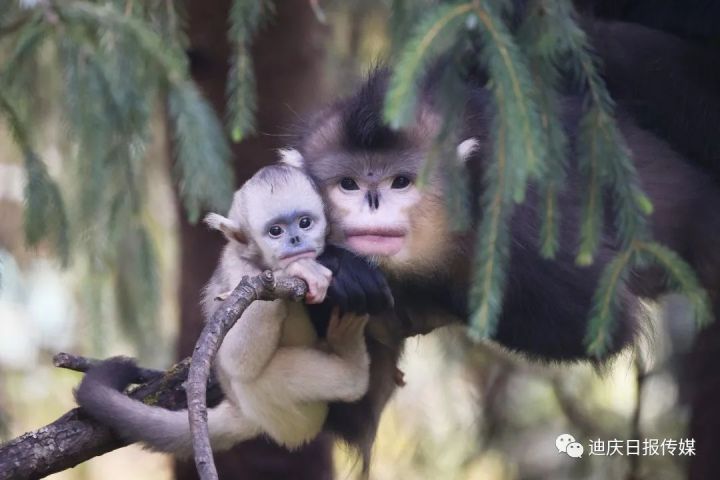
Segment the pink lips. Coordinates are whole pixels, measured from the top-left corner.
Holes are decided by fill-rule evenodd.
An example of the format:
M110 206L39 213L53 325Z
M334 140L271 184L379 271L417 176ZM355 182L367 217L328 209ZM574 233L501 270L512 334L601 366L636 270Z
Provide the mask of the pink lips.
M392 229L358 229L354 230L347 230L345 233L347 246L358 253L367 255L392 256L400 251L404 245L406 232L402 230Z

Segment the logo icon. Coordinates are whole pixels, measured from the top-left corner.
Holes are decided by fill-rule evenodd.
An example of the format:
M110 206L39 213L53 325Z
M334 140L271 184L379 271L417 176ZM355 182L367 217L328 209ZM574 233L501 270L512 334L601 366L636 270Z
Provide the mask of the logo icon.
M559 453L567 453L567 446L572 443L576 443L575 438L569 434L565 433L560 435L556 439L555 444L557 448Z
M570 434L565 433L560 435L556 438L555 444L557 448L559 453L565 453L569 456L573 458L581 458L584 452L584 447Z
M566 451L567 455L573 458L581 458L584 452L583 446L578 442L574 442L567 445Z

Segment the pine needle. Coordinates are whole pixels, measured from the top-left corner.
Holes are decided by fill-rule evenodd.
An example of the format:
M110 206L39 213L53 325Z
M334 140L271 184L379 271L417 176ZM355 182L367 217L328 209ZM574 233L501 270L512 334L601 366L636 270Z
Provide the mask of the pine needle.
M181 196L191 222L197 222L205 209L225 211L229 206L234 184L232 171L229 167L230 150L220 123L210 105L204 100L194 84L187 82L170 88L168 96L168 110L174 129L174 145L177 156L175 171Z
M415 33L407 42L403 48L397 65L391 78L384 106L384 118L392 128L397 129L407 125L414 119L417 100L417 82L428 63L440 49L454 39L457 32L473 9L473 5L469 2L457 5L449 4L440 4L431 9L421 20L415 29Z

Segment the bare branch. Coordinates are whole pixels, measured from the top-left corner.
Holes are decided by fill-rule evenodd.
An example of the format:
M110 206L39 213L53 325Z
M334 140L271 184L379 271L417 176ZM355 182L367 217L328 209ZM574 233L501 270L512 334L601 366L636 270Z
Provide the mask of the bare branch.
M16 480L37 479L75 466L94 457L124 446L128 443L116 437L110 429L90 418L81 409L77 408L70 411L49 425L23 435L0 446L0 480ZM183 385L186 380L190 359L185 359L175 365L161 376L134 388L129 395L135 399L173 410L180 410L186 408L186 398ZM54 362L64 368L71 365L79 369L86 368L95 361L66 354L60 354ZM214 378L208 388L208 402L212 405L217 404L222 397L222 392Z
M189 370L186 391L190 426L196 466L201 480L217 480L218 476L212 453L207 422L206 387L212 364L224 337L244 311L253 301L282 299L301 300L307 291L307 285L302 280L292 277L276 279L271 271L266 271L255 277L244 277L240 283L227 298L207 323L196 343Z
M99 364L102 360L79 356L63 352L56 354L53 358L53 363L55 367L62 368L84 373L88 371L90 368ZM149 382L158 378L166 374L166 372L152 369L139 368L138 377L134 379L133 383L141 384Z

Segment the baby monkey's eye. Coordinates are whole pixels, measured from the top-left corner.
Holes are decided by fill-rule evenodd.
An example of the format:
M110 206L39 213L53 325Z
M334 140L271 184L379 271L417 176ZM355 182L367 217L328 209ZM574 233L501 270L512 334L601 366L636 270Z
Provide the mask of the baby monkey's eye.
M359 186L358 185L354 179L348 177L344 177L340 182L340 185L342 189L347 190L359 190Z
M392 183L391 188L396 189L401 189L405 188L410 185L411 181L407 176L401 175L396 177L395 177Z
M279 237L283 232L283 230L280 226L276 225L272 225L268 230L269 235L274 238L275 238Z
M300 218L299 223L299 227L303 229L305 229L309 228L312 224L312 219L309 217L305 216Z

